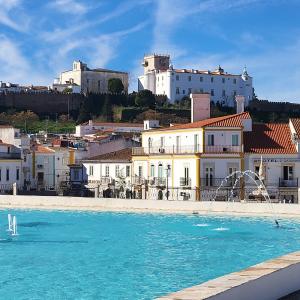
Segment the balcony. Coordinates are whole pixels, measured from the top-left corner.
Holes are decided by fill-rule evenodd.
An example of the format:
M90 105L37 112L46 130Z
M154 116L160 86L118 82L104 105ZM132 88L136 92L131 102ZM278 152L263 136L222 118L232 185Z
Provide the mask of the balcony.
M205 152L208 153L237 153L242 152L242 147L241 145L237 146L227 145L215 145L211 146L209 145L205 145Z
M181 146L179 147L175 145L174 146L156 147L136 147L132 148L132 155L139 156L155 155L170 154L190 154L201 153L203 148L203 146L198 144L199 145L191 145ZM237 153L242 152L243 148L242 146L222 145L211 146L205 145L205 152L208 153Z
M180 187L191 187L191 178L181 177L180 180Z
M0 158L9 159L20 159L21 157L21 153L14 153L0 152Z
M279 178L279 187L287 187L294 188L298 187L298 178L294 179L284 180L286 179Z
M156 177L154 177L149 180L149 185L154 186L166 186L166 178Z
M224 178L207 178L203 177L205 178L201 178L201 187L206 188L217 188L222 185L224 187L232 188L235 184L235 187L240 187L240 179L237 183L236 180L236 178L232 178L227 180L226 182Z
M135 176L133 177L132 178L132 184L135 185L141 185L145 184L145 179L143 177Z

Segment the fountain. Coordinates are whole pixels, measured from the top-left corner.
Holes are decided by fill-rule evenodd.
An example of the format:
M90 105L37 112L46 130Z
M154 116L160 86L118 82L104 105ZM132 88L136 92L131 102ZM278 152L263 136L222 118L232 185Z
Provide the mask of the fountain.
M13 216L12 223L12 236L16 236L18 235L17 230L17 220L16 216Z
M230 179L235 177L236 179L231 189L230 194L228 201L229 203L234 196L234 191L236 188L241 179L246 177L250 179L255 184L257 189L251 193L255 196L259 196L264 198L266 202L270 204L273 211L273 209L272 202L269 194L263 181L264 180L263 161L261 156L261 158L260 165L258 174L251 170L240 171L236 171L225 177L222 181L220 185L217 189L215 193L215 195L212 201L216 201L216 199L221 188L225 187L224 186L228 181ZM275 219L275 223L277 227L279 227L279 223L277 219ZM244 201L246 200L244 199L240 199ZM257 180L254 179L256 178Z
M12 223L12 219L11 214L8 214L8 227L7 231L11 232L13 231L12 227L13 229Z

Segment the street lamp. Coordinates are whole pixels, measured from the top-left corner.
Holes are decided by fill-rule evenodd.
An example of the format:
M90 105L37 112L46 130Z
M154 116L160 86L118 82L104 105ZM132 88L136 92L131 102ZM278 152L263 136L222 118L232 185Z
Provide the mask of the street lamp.
M170 165L167 165L166 174L166 191L167 189L166 196L167 200L169 200L169 195L168 182L170 167Z

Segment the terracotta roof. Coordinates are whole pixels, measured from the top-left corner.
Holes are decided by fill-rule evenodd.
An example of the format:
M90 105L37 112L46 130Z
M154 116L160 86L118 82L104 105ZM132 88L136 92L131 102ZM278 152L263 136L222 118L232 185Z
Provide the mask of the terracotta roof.
M293 118L289 120L291 121L291 122L294 127L295 130L298 137L300 137L300 119Z
M150 130L150 132L153 131L160 131L173 130L188 129L193 128L214 127L242 127L243 125L242 120L245 119L251 119L250 114L247 112L243 112L243 113L213 118L203 120L191 123L176 125L175 125L171 127L156 129Z
M85 160L86 161L102 161L121 162L130 162L132 157L132 149L130 148L126 148L121 150L104 154L96 156L90 158Z
M91 126L95 126L93 125L100 126L111 126L111 128L122 126L120 127L144 127L144 125L143 124L135 123L122 123L106 122L93 122ZM85 125L89 125L89 122L86 122L79 125Z
M206 70L202 70L184 69L175 69L173 70L177 73L183 73L200 74L212 75L229 76L241 76L241 74L231 74L226 72L212 71Z
M35 148L36 149L35 152L38 153L54 153L55 151L51 149L48 147L47 147L40 145L36 145Z
M280 124L253 124L252 132L244 132L244 151L247 153L270 154L295 154L297 153L295 145L292 142L290 129L288 124Z

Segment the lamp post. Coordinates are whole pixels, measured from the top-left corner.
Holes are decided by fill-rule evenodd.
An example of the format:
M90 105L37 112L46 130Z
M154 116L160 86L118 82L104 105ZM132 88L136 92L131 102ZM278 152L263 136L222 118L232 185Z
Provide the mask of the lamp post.
M169 200L169 195L168 182L170 167L170 165L168 165L166 171L166 191L167 189L166 196L167 200Z

